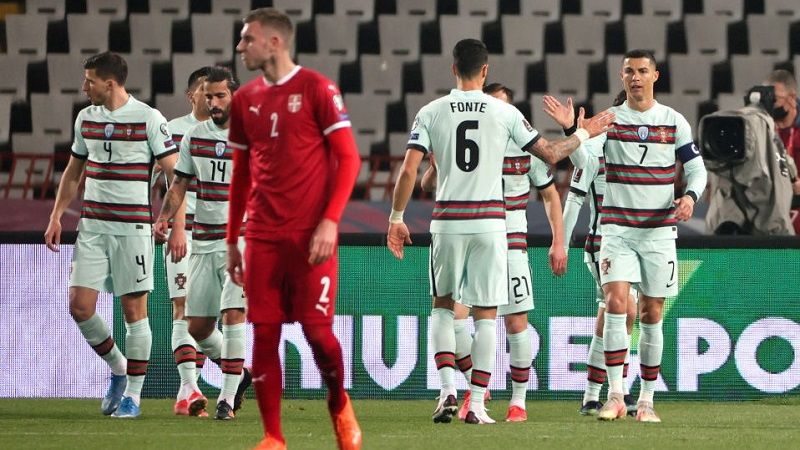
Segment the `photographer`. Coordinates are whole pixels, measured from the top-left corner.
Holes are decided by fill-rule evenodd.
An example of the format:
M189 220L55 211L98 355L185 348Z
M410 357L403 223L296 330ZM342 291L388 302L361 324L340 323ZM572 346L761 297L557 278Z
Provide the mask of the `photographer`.
M773 86L775 90L775 103L771 114L775 121L777 130L789 156L794 160L796 166L800 167L800 114L798 114L797 82L792 74L785 70L778 70L771 72L765 83ZM795 196L793 203L792 216L792 222L796 233L800 235L800 208L796 207L800 202L800 178L793 181L793 192Z

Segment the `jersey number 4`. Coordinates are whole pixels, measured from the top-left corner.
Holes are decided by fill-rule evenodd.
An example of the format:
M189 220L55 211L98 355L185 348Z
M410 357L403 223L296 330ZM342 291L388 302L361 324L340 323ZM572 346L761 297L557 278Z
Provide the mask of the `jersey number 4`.
M468 120L462 122L457 126L456 133L456 164L461 171L470 172L475 170L479 161L479 148L477 142L466 137L467 130L477 130L479 125L478 120Z

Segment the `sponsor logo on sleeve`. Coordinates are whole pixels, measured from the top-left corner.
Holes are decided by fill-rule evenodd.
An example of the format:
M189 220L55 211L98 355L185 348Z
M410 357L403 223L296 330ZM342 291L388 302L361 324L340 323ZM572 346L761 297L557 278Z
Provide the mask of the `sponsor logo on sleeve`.
M523 123L525 127L529 132L533 132L534 129L533 128L531 124L525 119L523 119Z

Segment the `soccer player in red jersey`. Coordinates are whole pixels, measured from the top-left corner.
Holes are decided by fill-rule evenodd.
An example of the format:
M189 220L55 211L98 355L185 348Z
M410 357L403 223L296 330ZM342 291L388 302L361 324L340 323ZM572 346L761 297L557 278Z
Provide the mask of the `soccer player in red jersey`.
M264 74L241 88L232 99L229 144L234 150L228 229L228 269L236 282L245 285L248 299L248 319L254 324L253 379L266 435L257 448L286 448L280 425L281 369L278 349L282 323L299 321L329 391L328 404L340 450L361 448L361 433L343 384L344 374L341 347L332 330L337 280L337 246L338 224L355 182L361 164L339 88L320 73L293 64L291 56L293 25L286 15L274 9L262 8L247 13L237 48L248 70L260 69ZM244 263L236 244L245 211L247 215L246 244Z

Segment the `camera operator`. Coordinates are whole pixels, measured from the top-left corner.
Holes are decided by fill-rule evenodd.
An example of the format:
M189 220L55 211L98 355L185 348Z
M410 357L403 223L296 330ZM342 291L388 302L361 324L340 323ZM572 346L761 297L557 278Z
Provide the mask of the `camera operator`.
M797 97L797 83L791 72L784 70L775 70L768 77L765 83L775 87L775 103L771 114L775 121L777 130L789 156L793 159L796 166L800 169L800 116L798 112L800 104ZM793 192L795 196L792 211L792 221L796 234L800 234L800 178L793 181Z

